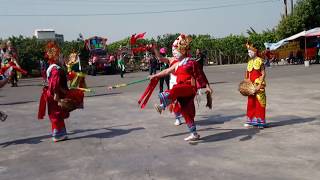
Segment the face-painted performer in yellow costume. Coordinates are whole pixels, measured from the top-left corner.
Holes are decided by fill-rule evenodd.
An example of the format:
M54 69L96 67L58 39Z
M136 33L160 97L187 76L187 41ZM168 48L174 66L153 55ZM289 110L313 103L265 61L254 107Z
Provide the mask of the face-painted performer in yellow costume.
M254 84L256 88L255 89L256 93L252 96L248 96L247 111L247 122L245 123L245 127L256 126L260 128L264 128L266 126L265 115L266 107L265 82L265 70L263 60L259 57L257 56L258 52L258 50L251 45L247 44L248 54L250 58L248 62L247 69L245 75L245 79L249 80Z

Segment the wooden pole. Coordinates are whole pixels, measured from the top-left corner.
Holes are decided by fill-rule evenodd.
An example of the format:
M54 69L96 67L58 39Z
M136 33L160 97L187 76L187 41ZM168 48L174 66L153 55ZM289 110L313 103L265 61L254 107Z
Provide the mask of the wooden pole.
M285 16L286 18L288 14L287 11L287 0L284 0L284 6Z
M307 39L305 35L305 59L303 60L307 60Z

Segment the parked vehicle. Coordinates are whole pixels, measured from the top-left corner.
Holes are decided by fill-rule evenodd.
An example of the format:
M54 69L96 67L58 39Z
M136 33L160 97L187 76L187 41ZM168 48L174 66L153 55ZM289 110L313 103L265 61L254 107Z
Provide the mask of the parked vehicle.
M85 45L88 50L89 50L89 58L88 63L89 67L88 70L88 74L96 76L95 75L100 72L101 72L105 74L110 74L115 73L116 69L116 63L114 60L110 59L108 54L106 50L106 45L107 39L105 38L95 36L85 40Z

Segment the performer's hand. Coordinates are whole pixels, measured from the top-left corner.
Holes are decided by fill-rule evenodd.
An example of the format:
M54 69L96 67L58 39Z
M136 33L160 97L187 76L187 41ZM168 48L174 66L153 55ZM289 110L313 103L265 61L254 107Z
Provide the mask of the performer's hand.
M259 85L255 87L255 93L259 92L261 88L261 85Z
M212 88L209 86L207 86L206 89L206 93L212 94L213 92Z
M150 75L147 77L151 80L156 78L155 75Z
M247 78L244 79L245 82L249 82L251 80Z
M55 93L54 96L54 101L59 101L60 100L59 95Z

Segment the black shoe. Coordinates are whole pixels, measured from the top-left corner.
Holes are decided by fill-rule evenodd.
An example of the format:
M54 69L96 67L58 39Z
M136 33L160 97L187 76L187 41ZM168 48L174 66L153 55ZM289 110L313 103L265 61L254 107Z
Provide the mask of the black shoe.
M4 122L6 120L8 116L9 115L7 115L2 112L0 112L0 120Z

